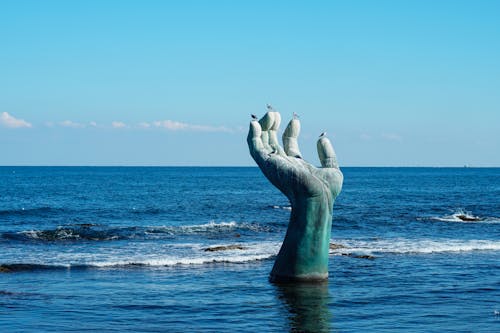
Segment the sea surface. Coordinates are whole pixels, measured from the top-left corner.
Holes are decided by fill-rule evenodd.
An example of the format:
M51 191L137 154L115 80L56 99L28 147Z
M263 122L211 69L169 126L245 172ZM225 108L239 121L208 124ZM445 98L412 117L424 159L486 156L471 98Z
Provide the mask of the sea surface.
M147 167L0 167L0 332L398 332L500 332L500 168L343 168L344 187L334 206L328 283L316 285L275 285L268 282L268 275L285 233L291 208L286 198L265 179L257 168Z

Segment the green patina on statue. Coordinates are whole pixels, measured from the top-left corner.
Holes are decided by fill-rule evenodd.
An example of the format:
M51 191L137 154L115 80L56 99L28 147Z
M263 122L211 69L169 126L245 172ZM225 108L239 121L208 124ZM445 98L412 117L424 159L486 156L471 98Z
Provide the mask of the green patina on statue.
M320 281L328 278L328 261L332 219L333 202L342 189L343 176L339 168L333 148L328 138L322 134L318 140L317 149L322 168L318 168L303 160L299 149L297 140L300 130L300 122L295 116L289 123L282 136L284 150L278 143L277 134L281 119L279 112L270 111L262 118L251 122L247 140L251 155L263 173L273 185L286 195L291 204L292 210L286 235L270 275L271 282Z

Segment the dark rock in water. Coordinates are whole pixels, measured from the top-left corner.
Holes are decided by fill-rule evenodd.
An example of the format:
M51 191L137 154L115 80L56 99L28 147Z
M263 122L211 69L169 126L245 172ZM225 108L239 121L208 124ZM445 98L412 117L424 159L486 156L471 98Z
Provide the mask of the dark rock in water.
M479 221L482 220L478 217L462 214L458 214L460 215L456 215L457 218L463 221L471 222L475 221Z
M209 252L221 251L232 250L244 250L247 248L237 244L232 244L234 245L220 246L216 246L210 247L203 249L204 251Z
M11 272L11 268L10 270L9 268L2 265L0 265L0 273L7 273Z
M374 260L375 258L375 256L369 255L351 255L352 257L361 259L365 259Z
M332 250L340 249L345 248L347 247L341 244L330 243L329 245L329 249Z
M377 257L370 255L355 254L351 253L342 253L343 256L347 256L360 259L366 259L373 260Z

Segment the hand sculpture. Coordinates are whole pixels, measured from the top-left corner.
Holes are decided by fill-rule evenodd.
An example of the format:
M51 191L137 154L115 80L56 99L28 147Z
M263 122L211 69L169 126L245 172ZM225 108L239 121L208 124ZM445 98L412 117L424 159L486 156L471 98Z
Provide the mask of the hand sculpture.
M322 135L317 142L317 149L322 168L317 168L302 159L297 140L300 130L300 121L294 117L289 123L282 137L284 149L278 144L277 133L281 119L279 112L269 111L260 120L251 120L247 141L251 155L263 173L273 185L279 189L290 201L292 209L289 223L285 238L278 254L270 276L271 282L314 281L320 281L328 278L328 260L332 218L333 202L342 189L343 176L339 168L333 148L328 138Z

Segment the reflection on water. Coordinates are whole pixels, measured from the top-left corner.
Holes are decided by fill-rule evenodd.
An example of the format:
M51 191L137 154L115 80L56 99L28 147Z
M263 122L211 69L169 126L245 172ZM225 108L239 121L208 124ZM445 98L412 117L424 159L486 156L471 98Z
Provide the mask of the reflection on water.
M332 316L328 306L330 298L327 282L319 284L307 284L303 283L299 284L290 284L276 285L278 297L285 305L289 313L289 323L291 332L330 332L330 323Z

